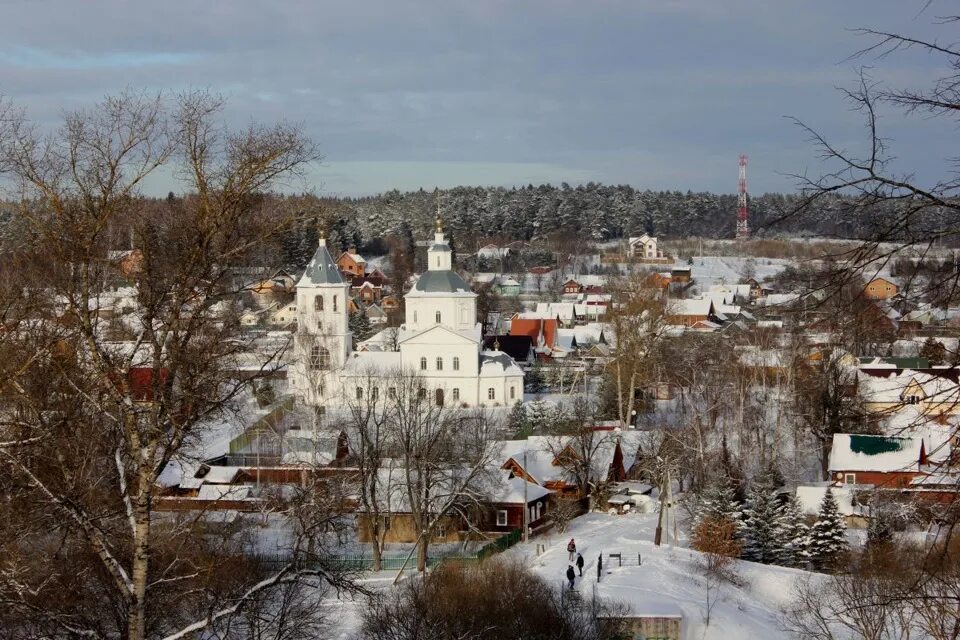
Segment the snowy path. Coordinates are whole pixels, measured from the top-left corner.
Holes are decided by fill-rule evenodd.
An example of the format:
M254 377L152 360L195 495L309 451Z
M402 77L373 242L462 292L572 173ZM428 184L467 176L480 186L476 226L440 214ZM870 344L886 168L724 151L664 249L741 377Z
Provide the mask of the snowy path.
M565 573L569 562L565 544L573 537L585 559L584 576L576 578L575 587L586 596L594 591L603 598L623 603L636 613L678 612L684 616L684 637L688 639L765 638L784 638L777 619L780 608L789 601L794 582L803 572L785 568L737 562L737 573L742 579L742 585L721 584L713 596L717 601L713 607L709 626L705 626L707 582L699 568L699 554L686 548L664 545L658 548L652 543L657 514L616 516L592 513L573 520L565 534L538 538L509 550L505 555L525 558L532 568L553 584L565 586ZM597 584L597 556L603 552L603 575ZM609 557L609 553L621 553L624 566ZM546 551L536 556L536 543L547 544ZM638 552L643 560L638 566Z

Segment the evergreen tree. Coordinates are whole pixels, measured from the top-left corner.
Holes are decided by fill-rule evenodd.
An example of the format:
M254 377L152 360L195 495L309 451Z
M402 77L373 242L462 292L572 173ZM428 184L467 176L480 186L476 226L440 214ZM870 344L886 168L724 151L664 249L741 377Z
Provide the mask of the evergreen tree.
M717 482L706 487L700 494L693 511L694 528L708 519L729 521L739 529L742 517L742 506L737 500L733 487L727 482Z
M513 407L508 417L508 425L515 438L524 439L530 435L531 429L530 421L528 415L525 405L521 401L517 401Z
M542 393L545 389L545 382L541 366L538 361L535 361L532 367L527 373L525 377L526 392L535 394Z
M755 482L748 493L746 503L744 507L741 531L741 538L743 545L743 559L769 564L775 563L785 547L784 533L777 493L773 484L767 481Z
M831 489L828 487L821 505L817 521L811 528L808 546L810 558L816 568L823 570L830 570L836 567L847 548L847 543L845 533L846 528Z
M778 524L780 528L780 533L778 537L782 540L783 545L776 559L776 564L793 567L801 567L806 565L809 557L808 550L809 528L804 521L804 517L798 500L795 494L790 494L779 506Z
M350 315L349 322L349 328L352 333L355 340L360 341L366 340L372 333L372 328L369 320L366 314L362 309Z

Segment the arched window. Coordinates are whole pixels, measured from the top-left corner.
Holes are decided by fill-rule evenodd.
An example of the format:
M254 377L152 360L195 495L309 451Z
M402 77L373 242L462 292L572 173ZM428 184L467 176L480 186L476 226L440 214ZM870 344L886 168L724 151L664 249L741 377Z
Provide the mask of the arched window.
M441 388L437 388L435 391L435 402L438 407L442 407L444 404L444 390Z
M437 256L437 267L440 267L440 256Z
M516 393L516 388L512 386L510 388L510 398L511 400L515 399Z
M422 399L426 398L426 389L423 387L419 387L418 390L418 399Z
M379 388L375 386L372 388L371 399L375 401L378 399L379 393Z
M459 388L454 388L452 391L452 399L457 402L460 398L460 392Z
M488 399L490 400L494 400L495 398L495 389L493 388L488 388Z
M417 323L417 313L415 310L413 313L413 322L416 323Z
M459 371L460 367L460 362L459 357L454 357L453 360L453 370L455 371Z
M330 355L327 349L319 345L315 345L311 348L309 365L311 370L324 370L329 368L330 364Z
M335 312L339 311L338 310L338 296L334 295L332 301L332 310Z
M440 322L441 324L441 313L440 311L436 311L435 316L435 322L439 324Z
M439 372L443 370L443 361L442 357L437 357L436 360L436 368Z
M422 370L426 370L427 368L427 358L425 357L421 357L420 360L420 369Z
M363 397L363 388L358 386L357 388L356 386L356 398L360 401Z
M323 297L320 295L316 295L314 298L314 307L315 311L323 311L324 307Z

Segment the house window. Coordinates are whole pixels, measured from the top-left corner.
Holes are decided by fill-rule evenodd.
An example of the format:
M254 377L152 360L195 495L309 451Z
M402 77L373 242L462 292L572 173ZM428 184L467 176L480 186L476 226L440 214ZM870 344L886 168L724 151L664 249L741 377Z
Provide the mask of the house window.
M510 398L511 400L515 399L516 393L516 388L512 386L510 388Z
M418 389L418 399L422 399L426 398L426 389L422 387L421 387L419 388Z
M906 397L906 403L911 405L918 404L921 402L921 398L919 396L911 395Z
M427 358L425 357L421 357L420 360L420 370L426 370L427 368Z
M330 364L330 358L329 351L325 348L319 345L315 345L311 348L309 365L311 370L324 370L329 368Z
M323 311L324 307L323 297L320 295L316 295L314 299L314 307L315 311Z
M361 400L363 397L363 388L361 387L356 387L356 399Z
M441 312L439 311L438 310L435 314L435 322L439 324L440 322L441 324Z
M416 323L417 323L417 313L415 310L413 313L413 322Z
M459 371L460 367L460 362L459 357L454 357L453 360L453 370L455 371Z
M437 359L436 357L436 368L439 372L443 370L443 361L442 357L438 357Z
M338 296L334 295L332 299L332 310L335 312L339 311L338 310Z
M497 510L497 526L501 527L505 527L508 523L508 510Z
M372 388L371 399L375 401L378 399L379 393L379 388L375 386L375 387Z
M435 402L438 407L442 407L444 404L444 391L441 387L435 390Z
M396 398L396 388L394 387L389 387L388 390L388 396L391 400Z
M460 392L459 388L454 388L452 391L452 399L457 402L460 398Z
M493 388L488 388L488 392L487 396L489 400L494 400L495 398L495 389Z
M856 474L852 473L847 473L844 477L844 483L846 484L850 484L855 485L856 483Z

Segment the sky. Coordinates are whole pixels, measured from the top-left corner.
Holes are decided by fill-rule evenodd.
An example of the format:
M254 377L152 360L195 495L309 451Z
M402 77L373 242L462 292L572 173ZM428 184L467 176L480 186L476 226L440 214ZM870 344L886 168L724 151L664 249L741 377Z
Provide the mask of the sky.
M736 191L738 154L748 153L750 192L793 191L796 173L819 174L824 168L806 135L788 118L797 117L846 149L863 149L866 141L861 117L849 109L837 87L856 85L858 66L869 66L874 77L897 86L926 87L944 71L942 61L915 51L880 59L849 56L871 42L850 30L863 26L952 42L960 28L934 22L952 9L949 2L917 0L490 0L192 1L1 0L0 5L0 93L21 106L42 126L56 126L65 111L91 106L104 96L128 88L173 91L202 87L227 97L226 122L234 127L285 120L299 124L320 147L325 160L311 169L303 186L323 195L365 195L393 189L599 181L655 189ZM928 181L940 178L956 132L951 123L884 112L881 124L901 167ZM176 188L170 175L159 175L147 187L160 195Z

